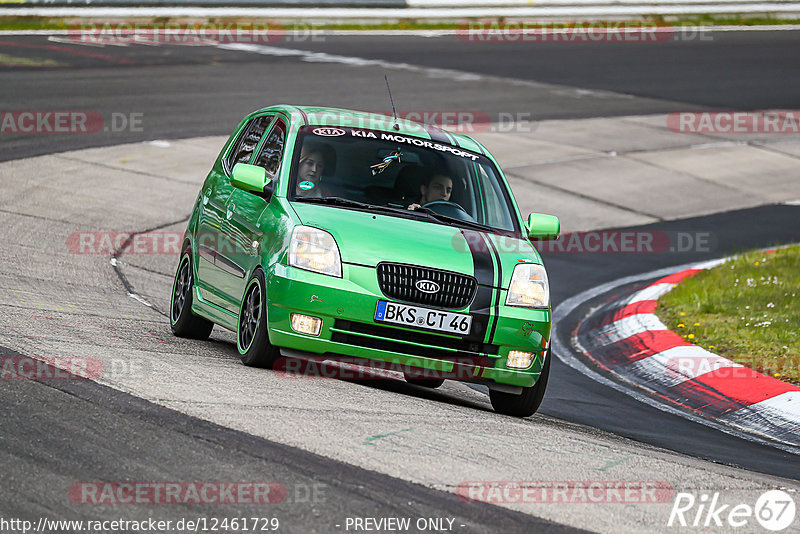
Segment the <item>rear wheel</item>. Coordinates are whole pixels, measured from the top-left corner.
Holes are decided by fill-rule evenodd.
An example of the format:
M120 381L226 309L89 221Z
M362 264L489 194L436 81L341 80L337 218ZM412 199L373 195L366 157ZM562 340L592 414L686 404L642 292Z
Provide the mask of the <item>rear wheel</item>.
M540 406L544 396L549 375L551 358L549 349L545 358L545 362L538 380L534 386L523 388L522 394L514 394L497 391L489 389L491 403L496 412L507 415L519 417L526 417L534 414Z
M213 328L213 323L204 318L194 315L191 310L193 299L193 289L194 281L191 249L187 247L183 252L174 280L170 306L170 321L173 334L180 337L203 340L208 338Z
M242 363L248 366L266 368L271 368L275 361L279 356L279 350L269 343L266 309L266 296L264 275L262 269L257 269L247 283L239 315L237 334L237 346Z

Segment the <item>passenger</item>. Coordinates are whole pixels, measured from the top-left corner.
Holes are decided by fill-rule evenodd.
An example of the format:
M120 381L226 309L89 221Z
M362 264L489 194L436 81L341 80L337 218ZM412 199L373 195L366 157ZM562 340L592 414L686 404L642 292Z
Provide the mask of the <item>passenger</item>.
M325 196L320 183L322 179L322 174L325 164L324 149L322 146L311 143L305 143L302 149L298 167L297 178L295 182L295 195L305 197L321 197Z
M453 190L453 182L451 178L445 174L437 173L430 178L427 182L420 185L420 189L421 195L419 203L413 203L407 208L410 210L415 210L428 203L436 201L449 201Z

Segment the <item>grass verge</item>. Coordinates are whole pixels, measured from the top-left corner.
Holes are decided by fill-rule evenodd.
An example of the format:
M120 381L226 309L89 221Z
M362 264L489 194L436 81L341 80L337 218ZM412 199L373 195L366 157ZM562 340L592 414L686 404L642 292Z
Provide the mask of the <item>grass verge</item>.
M659 300L656 313L668 328L684 336L687 341L699 345L731 360L785 381L800 385L800 264L800 246L793 246L770 254L750 252L685 280Z

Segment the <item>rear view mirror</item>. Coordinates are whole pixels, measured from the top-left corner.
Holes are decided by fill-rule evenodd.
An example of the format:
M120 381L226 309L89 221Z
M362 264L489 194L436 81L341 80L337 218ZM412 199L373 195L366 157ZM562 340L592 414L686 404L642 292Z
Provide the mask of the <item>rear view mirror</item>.
M243 190L268 198L265 194L271 195L273 187L271 181L267 176L267 171L263 167L242 163L238 163L234 166L230 182L233 186Z
M555 216L545 214L531 213L528 218L527 226L528 236L531 239L546 240L553 240L558 238L560 233L560 220Z

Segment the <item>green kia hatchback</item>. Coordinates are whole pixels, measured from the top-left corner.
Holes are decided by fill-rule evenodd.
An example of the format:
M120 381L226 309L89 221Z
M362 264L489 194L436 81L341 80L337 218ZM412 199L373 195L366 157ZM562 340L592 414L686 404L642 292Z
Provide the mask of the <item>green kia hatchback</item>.
M496 412L524 417L535 412L543 399L549 372L550 302L547 274L531 239L557 239L561 227L556 216L532 214L524 221L495 159L481 144L466 136L386 116L348 110L281 105L263 109L247 116L228 140L204 182L188 224L171 296L170 324L176 336L206 339L215 323L236 333L238 350L245 366L271 367L280 359L309 361L348 358L372 365L391 365L402 370L409 382L435 388L446 378L485 384Z

